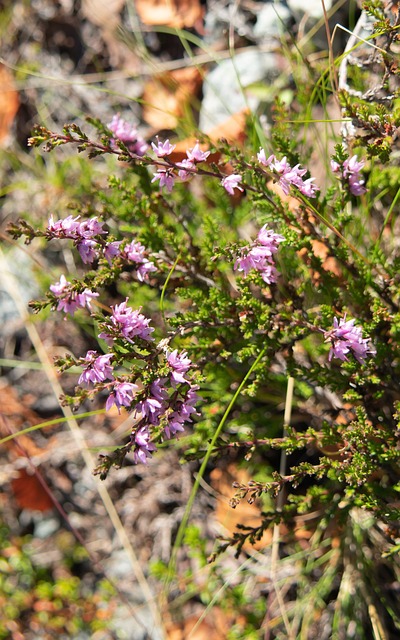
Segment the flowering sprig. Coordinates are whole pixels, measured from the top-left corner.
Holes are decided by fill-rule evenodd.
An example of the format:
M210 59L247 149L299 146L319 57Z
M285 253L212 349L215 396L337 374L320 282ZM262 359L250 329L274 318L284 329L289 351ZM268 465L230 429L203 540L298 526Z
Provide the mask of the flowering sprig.
M284 157L280 160L277 159L275 155L270 155L267 159L263 148L262 147L257 155L258 160L262 166L265 166L277 176L279 184L286 195L289 195L291 186L297 187L300 192L307 197L313 198L316 197L316 192L319 190L317 186L313 184L315 179L311 178L304 180L303 176L308 172L298 164L293 167L290 165L286 157Z
M197 392L199 387L191 380L192 363L185 351L179 353L177 349L171 352L163 347L161 351L158 345L148 363L151 369L155 362L160 367L160 357L163 352L164 361L162 377L155 377L144 386L135 382L133 376L121 376L116 373L112 362L114 358L113 344L108 341L111 353L100 355L95 351L88 351L85 357L80 359L83 370L77 383L94 388L92 392L107 390L109 394L106 403L106 410L110 410L114 404L119 411L123 407L131 411L136 423L131 435L131 442L135 463L145 463L156 449L152 439L154 435L161 434L162 438L169 439L184 430L185 423L192 422L192 415L198 415L195 406L199 399ZM119 339L123 338L132 343L132 331L128 330L129 337L127 339L127 327L140 317L145 330L149 330L148 325L143 321L144 315L127 307L126 302L114 309L111 321L119 333ZM142 333L136 333L137 325L134 331L136 337L144 337ZM118 336L114 334L114 341L118 340ZM104 333L100 333L99 337L105 337Z
M257 270L266 284L271 284L277 281L278 272L276 268L273 256L277 252L279 244L285 240L283 236L272 231L265 224L260 230L255 241L250 245L244 247L240 250L240 254L234 265L234 269L243 272L246 277L251 270Z
M57 299L57 310L73 315L78 308L86 308L91 309L91 303L93 299L99 296L99 294L86 288L81 292L74 291L72 284L66 280L65 276L61 274L59 282L49 286L51 292L54 294Z
M197 171L197 164L206 161L211 152L203 151L200 147L198 141L193 148L187 149L186 154L187 158L170 166L158 168L152 180L153 183L159 181L160 188L165 186L168 192L172 192L173 187L178 176L182 181L187 181L195 175ZM157 145L152 142L152 147L154 152L158 158L163 158L171 154L176 145L171 145L168 139L164 143L157 139Z
M355 319L346 320L346 315L342 318L334 317L334 327L328 331L323 331L325 342L330 343L331 347L328 358L330 362L333 357L337 358L343 361L349 361L347 356L351 351L359 363L364 363L367 355L374 355L376 352L375 348L370 344L370 338L363 338L361 327L355 327Z

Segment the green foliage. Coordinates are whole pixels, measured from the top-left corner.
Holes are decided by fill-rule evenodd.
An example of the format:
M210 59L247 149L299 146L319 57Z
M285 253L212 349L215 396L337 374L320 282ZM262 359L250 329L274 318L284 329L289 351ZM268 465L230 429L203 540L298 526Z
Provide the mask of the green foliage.
M50 151L69 144L89 158L111 155L119 161L107 183L85 192L84 204L75 196L70 209L84 221L95 215L106 226L106 236L96 235L97 258L71 275L69 294L76 297L90 289L100 293L98 309L90 314L93 335L111 359L117 381L137 385L136 398L126 405L133 413L130 440L100 460L95 472L102 478L141 450L135 439L141 426L147 428L151 450L171 446L166 426L184 403L188 389L200 388L196 414L177 443L183 460L220 461L233 455L252 471L250 481L235 483L230 507L235 508L244 500L264 505L259 525L239 524L236 532L221 539L211 559L232 548L237 558L249 544L258 543L269 529L292 531L299 518L310 517L319 544L305 561L295 589L297 602L290 616L301 638L310 637L315 621L337 594L338 607L330 613L332 637L368 637L370 607L351 575L352 569L364 585L371 575L371 563L359 553L355 562L348 557L346 544L371 545L361 513L376 527L386 526L385 552L398 548L400 450L399 446L400 310L398 242L395 237L399 174L397 140L400 118L397 89L383 100L364 86L369 70L363 67L352 75L358 92L341 89L338 94L344 117L352 122L353 137L335 141L334 156L324 158L326 184L316 195L295 183L284 184L284 169L256 159L256 129L249 130L249 145L241 150L222 141L211 148L219 159L211 163L200 162L190 169L193 179L165 188L153 180L154 165L163 176L176 176L183 167L168 157L138 156L96 119L88 120L97 132L93 137L71 123L58 135L38 126L30 143ZM288 105L278 98L273 109L271 149L278 161L304 165L313 153L300 124L310 116L310 105L327 100L329 75L325 69L317 79L309 67L296 103ZM164 417L151 421L143 407L147 399L158 401L152 385L168 379L173 368L166 357L175 349L187 352L193 366L189 377L174 383L163 399L171 403ZM153 322L155 342L118 334L118 325L104 343L110 322L110 309L125 299ZM387 39L380 47L383 69L379 91L386 91L397 71L391 46L399 36L384 14L381 2L365 2L368 12L377 19L374 36ZM283 239L271 262L280 275L268 282L261 268L237 269L247 252L262 244L257 235L264 224ZM264 619L258 601L249 612L249 595L237 584L223 600L244 613L245 624L231 629L229 638L252 638ZM341 358L335 350L334 322L355 319L360 344L369 344L368 355L360 358L353 346ZM10 227L11 236L29 241L67 242L78 251L80 239L57 236L24 220ZM197 527L189 525L182 538L190 556L203 568L208 552ZM113 383L107 377L86 388L82 384L64 401L76 406L98 394L108 395ZM138 277L139 265L123 256L129 242L142 243L145 259L156 267L145 279ZM199 597L206 606L213 604L213 591L224 583L216 565ZM282 432L287 380L294 378L293 421ZM348 166L357 153L364 164L356 172L359 191L350 183ZM155 562L151 570L158 579L176 578L173 568ZM33 303L34 310L59 306L59 294L47 292L45 300ZM220 184L234 175L242 176L232 199ZM328 525L343 542L322 552ZM121 252L110 262L102 252L108 242L120 242ZM61 370L84 363L78 354L59 360ZM390 611L394 626L399 629L397 612ZM383 603L385 597L377 584L375 592Z
M28 537L10 540L8 527L2 525L0 529L0 606L2 613L0 617L0 638L6 640L20 631L25 632L24 637L36 637L41 636L52 637L56 634L65 634L69 637L75 637L81 632L92 633L107 629L109 621L112 616L113 607L110 601L115 592L101 579L93 589L88 589L79 578L72 573L69 566L82 561L82 549L68 540L68 553L63 561L63 568L55 576L48 569L36 565L32 559Z

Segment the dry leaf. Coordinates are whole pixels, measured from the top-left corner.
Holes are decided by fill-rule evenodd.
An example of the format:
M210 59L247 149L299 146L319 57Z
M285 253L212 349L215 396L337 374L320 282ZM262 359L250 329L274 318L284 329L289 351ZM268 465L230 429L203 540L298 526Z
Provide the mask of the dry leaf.
M199 32L201 31L202 19L205 11L198 0L135 0L136 10L142 22L147 25L165 25L179 29L186 28L196 27Z
M216 520L228 531L231 536L237 531L237 524L253 527L260 525L261 521L259 507L255 504L250 505L246 500L242 500L234 510L229 504L229 499L233 498L234 492L232 485L235 480L240 483L247 484L251 479L248 475L246 470L237 468L233 463L225 471L217 468L211 472L211 484L213 488L221 494L221 499L218 500L215 514ZM271 543L272 539L272 530L267 530L260 541L258 541L253 545L247 542L243 545L245 550L260 549Z
M52 501L35 474L31 474L25 469L21 469L19 472L19 476L11 481L12 489L17 503L20 508L35 510L43 512L52 509L54 505Z
M19 107L19 99L17 91L16 91L12 75L4 65L0 65L0 141L4 139L8 134Z
M186 110L198 93L202 84L202 78L200 73L196 67L188 67L155 76L147 82L144 88L143 99L144 103L142 116L145 121L157 131L164 129L175 129L179 120L184 114Z

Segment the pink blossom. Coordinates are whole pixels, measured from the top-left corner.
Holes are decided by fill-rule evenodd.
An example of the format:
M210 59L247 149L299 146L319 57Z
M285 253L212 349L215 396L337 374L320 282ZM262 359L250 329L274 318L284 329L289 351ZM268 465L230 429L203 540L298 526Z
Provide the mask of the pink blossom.
M264 149L261 148L259 154L258 152L257 157L260 163L264 166L268 166L275 160L275 156L274 155L270 155L267 160Z
M78 227L79 229L79 222L80 216L74 217L71 215L66 218L62 220L54 221L53 216L50 215L47 228L48 233L51 237L64 238L76 238L77 232Z
M168 192L171 193L175 182L175 178L170 169L158 169L151 182L155 182L155 181L159 180L159 184L160 188L165 186Z
M137 277L140 282L148 282L150 273L153 272L157 271L157 269L154 264L150 261L146 259L145 259L142 264L138 267L137 272Z
M325 342L329 342L331 346L328 358L330 362L333 356L343 361L348 361L347 355L351 350L354 356L360 363L364 363L365 359L368 354L374 355L376 352L375 348L370 343L370 338L362 338L362 327L356 327L354 319L346 321L346 315L341 319L334 318L334 327L327 331L323 331Z
M137 277L139 281L143 282L147 282L149 274L153 272L157 271L155 265L145 257L145 247L139 242L133 241L124 247L123 252L129 260L131 260L139 265L137 269Z
M83 240L77 244L78 250L83 262L86 264L92 263L97 257L97 253L94 247L97 247L97 243L92 240Z
M86 307L91 308L91 302L93 298L98 297L99 294L86 288L83 292L79 293L71 289L72 285L66 279L64 275L60 275L60 281L49 287L54 294L59 299L57 309L73 315L76 309Z
M183 351L179 355L177 348L168 355L167 353L167 361L172 369L171 377L171 381L174 386L181 383L187 383L188 381L184 374L188 371L192 364L191 360L187 356L187 352Z
M130 342L133 342L133 338L138 337L144 340L149 341L153 340L151 333L155 330L151 327L149 327L150 319L145 318L145 316L138 311L127 306L128 297L126 301L113 307L113 312L110 317L110 321L105 324L107 330L99 334L99 337L105 339L108 344L112 344L115 339L123 337Z
M98 356L97 351L89 350L84 358L81 358L81 362L86 365L78 380L78 384L94 384L102 382L108 378L113 379L113 367L109 364L114 354L107 354Z
M134 447L133 455L135 464L141 463L146 464L149 457L151 459L151 453L156 451L156 447L150 440L150 434L149 430L147 426L143 426L138 429L132 434L132 440Z
M170 155L174 149L175 149L176 145L171 145L168 138L166 141L162 142L157 139L157 145L152 142L151 145L155 154L159 157L164 157Z
M138 403L135 408L135 412L140 413L145 416L150 424L157 425L160 417L164 411L164 407L162 402L153 397L148 397Z
M252 270L257 270L260 274L262 278L268 285L277 282L278 273L274 262L273 255L277 252L279 244L284 241L284 236L275 233L264 225L260 230L255 241L250 245L241 249L240 254L234 265L234 269L243 272L245 276Z
M357 154L344 161L342 167L335 161L331 159L331 168L334 173L338 175L339 178L348 182L350 192L355 196L359 196L366 192L366 188L364 186L364 181L361 176L360 172L366 164L362 161L358 161Z
M123 252L129 260L139 263L143 262L144 256L146 250L144 246L139 242L132 241L132 242L128 244L124 247Z
M108 410L115 404L120 413L121 406L129 407L133 401L134 392L138 391L139 387L135 384L127 382L116 382L114 385L113 390L110 394L107 400L106 405L106 410Z
M77 237L88 239L93 237L96 235L100 235L107 234L107 231L103 229L104 222L99 222L97 217L93 217L85 220L79 224L76 233Z
M114 241L107 244L106 245L104 249L104 256L107 260L110 266L111 266L113 258L119 255L120 251L120 249L119 248L122 242L120 241Z
M273 154L267 159L265 155L265 151L261 148L259 153L257 155L260 164L269 168L279 176L279 184L286 195L289 195L291 186L297 187L301 193L307 197L315 197L316 193L319 189L313 184L314 178L303 179L303 176L308 172L298 164L292 167L285 156L279 161Z
M194 162L188 159L183 159L182 161L175 163L178 168L178 175L182 181L186 181L193 177L195 171L194 171L196 166Z
M191 415L199 415L194 406L200 399L196 392L199 387L194 385L192 385L189 389L183 400L179 400L175 403L174 408L175 409L168 417L168 422L164 428L164 432L167 439L169 439L178 432L184 431L184 422L192 422Z
M201 150L198 141L193 148L186 151L186 154L189 161L194 162L202 162L206 160L210 154L209 150L205 152Z
M278 249L278 245L285 240L284 236L276 233L270 229L267 228L267 225L264 225L258 233L257 237L257 241L263 246L268 247L271 252L271 254L275 253Z
M230 195L234 195L234 190L235 188L242 192L243 192L243 188L239 186L242 180L242 176L238 174L232 174L228 176L227 176L221 180L221 184L226 190Z
M133 153L139 156L142 156L147 152L148 146L144 139L140 136L136 127L128 123L117 114L113 116L112 121L106 126L114 133L115 137L125 144L126 147Z

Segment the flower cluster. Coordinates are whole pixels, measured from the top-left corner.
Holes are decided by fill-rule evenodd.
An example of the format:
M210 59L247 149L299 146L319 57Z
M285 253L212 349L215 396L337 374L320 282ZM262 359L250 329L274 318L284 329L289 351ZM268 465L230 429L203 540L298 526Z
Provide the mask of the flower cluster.
M339 178L347 182L351 193L355 196L359 196L366 192L366 188L364 186L364 181L359 173L366 164L362 161L358 161L357 155L355 155L345 160L341 166L337 161L331 160L331 167L333 172L338 175Z
M331 347L328 358L330 362L333 357L344 361L348 361L347 354L351 351L356 359L363 364L368 354L373 355L376 353L375 348L370 345L370 338L362 338L362 329L355 326L355 320L346 320L346 314L343 319L334 318L334 327L327 331L323 331L326 342L331 343Z
M65 276L61 274L59 282L52 285L50 285L50 289L58 299L57 310L73 315L76 309L86 307L91 309L91 302L93 298L98 297L99 294L86 288L81 292L79 293L72 289L72 284L66 280Z
M123 303L111 307L113 311L108 322L103 323L106 330L99 334L99 337L105 340L109 346L112 346L115 340L123 338L132 344L134 338L138 337L146 341L152 341L151 333L155 330L151 327L149 327L150 319L146 318L139 310L134 310L127 305L127 299Z
M119 114L115 114L108 126L109 130L114 134L117 139L124 143L130 152L140 157L144 155L148 149L148 145L142 137L140 136L136 127L128 123L119 116Z
M195 405L199 399L197 394L198 386L192 383L189 374L192 364L185 351L164 351L165 364L163 374L168 371L163 377L156 377L144 387L123 377L115 377L112 361L115 355L111 352L101 355L91 350L80 360L83 370L77 383L87 386L93 386L99 390L107 390L109 394L106 403L107 411L115 404L119 412L122 406L131 410L137 422L131 437L131 441L135 463L145 463L157 447L151 442L152 432L157 427L163 437L169 439L184 430L185 423L192 422L193 413L197 415ZM110 333L100 333L99 338L105 338L110 347L117 338L123 338L131 342L133 337L139 337L146 340L151 340L150 335L149 320L137 311L132 310L125 302L114 307L110 324ZM159 346L156 355L159 362L160 354Z
M80 216L74 217L69 215L66 219L56 221L50 216L45 236L50 240L54 238L61 239L73 239L84 264L91 264L102 255L111 267L114 260L118 255L124 262L133 262L138 265L136 274L139 281L148 281L149 274L157 270L154 264L145 255L147 250L140 242L132 241L121 248L122 241L112 241L108 243L101 237L109 233L103 228L103 222L98 222L97 216L80 222Z
M138 265L137 272L137 277L139 281L143 282L148 280L149 273L153 272L157 270L153 262L150 261L145 257L146 249L140 242L133 241L125 246L122 253L129 260L136 263Z
M313 184L314 178L311 178L304 180L303 176L308 172L298 164L293 167L288 162L286 156L279 160L273 154L266 158L265 151L261 148L257 156L259 162L262 165L273 171L279 177L279 184L286 195L289 195L290 187L295 186L304 195L312 198L316 196L316 191L320 190Z
M176 178L176 173L182 181L188 181L196 172L196 168L197 164L206 160L211 153L208 151L202 151L197 141L194 147L186 151L186 158L170 167L163 168L159 168L153 178L152 182L158 181L161 188L165 186L168 191L172 191ZM176 145L171 145L169 140L162 142L157 139L157 145L152 142L152 147L154 152L158 158L163 158L171 154Z
M245 276L253 269L259 271L263 280L268 284L276 283L278 273L275 265L273 256L278 251L278 245L286 239L281 235L276 233L269 229L264 225L259 232L256 239L252 244L242 248L239 256L234 265L234 269L243 272Z
M52 215L50 216L45 236L50 240L54 238L63 239L73 239L82 259L85 264L92 263L99 255L99 243L93 238L105 235L108 233L103 227L104 222L99 222L98 218L95 217L80 221L80 216L74 217L71 215L64 219L55 221ZM103 243L103 249L104 255L109 255L109 245Z

